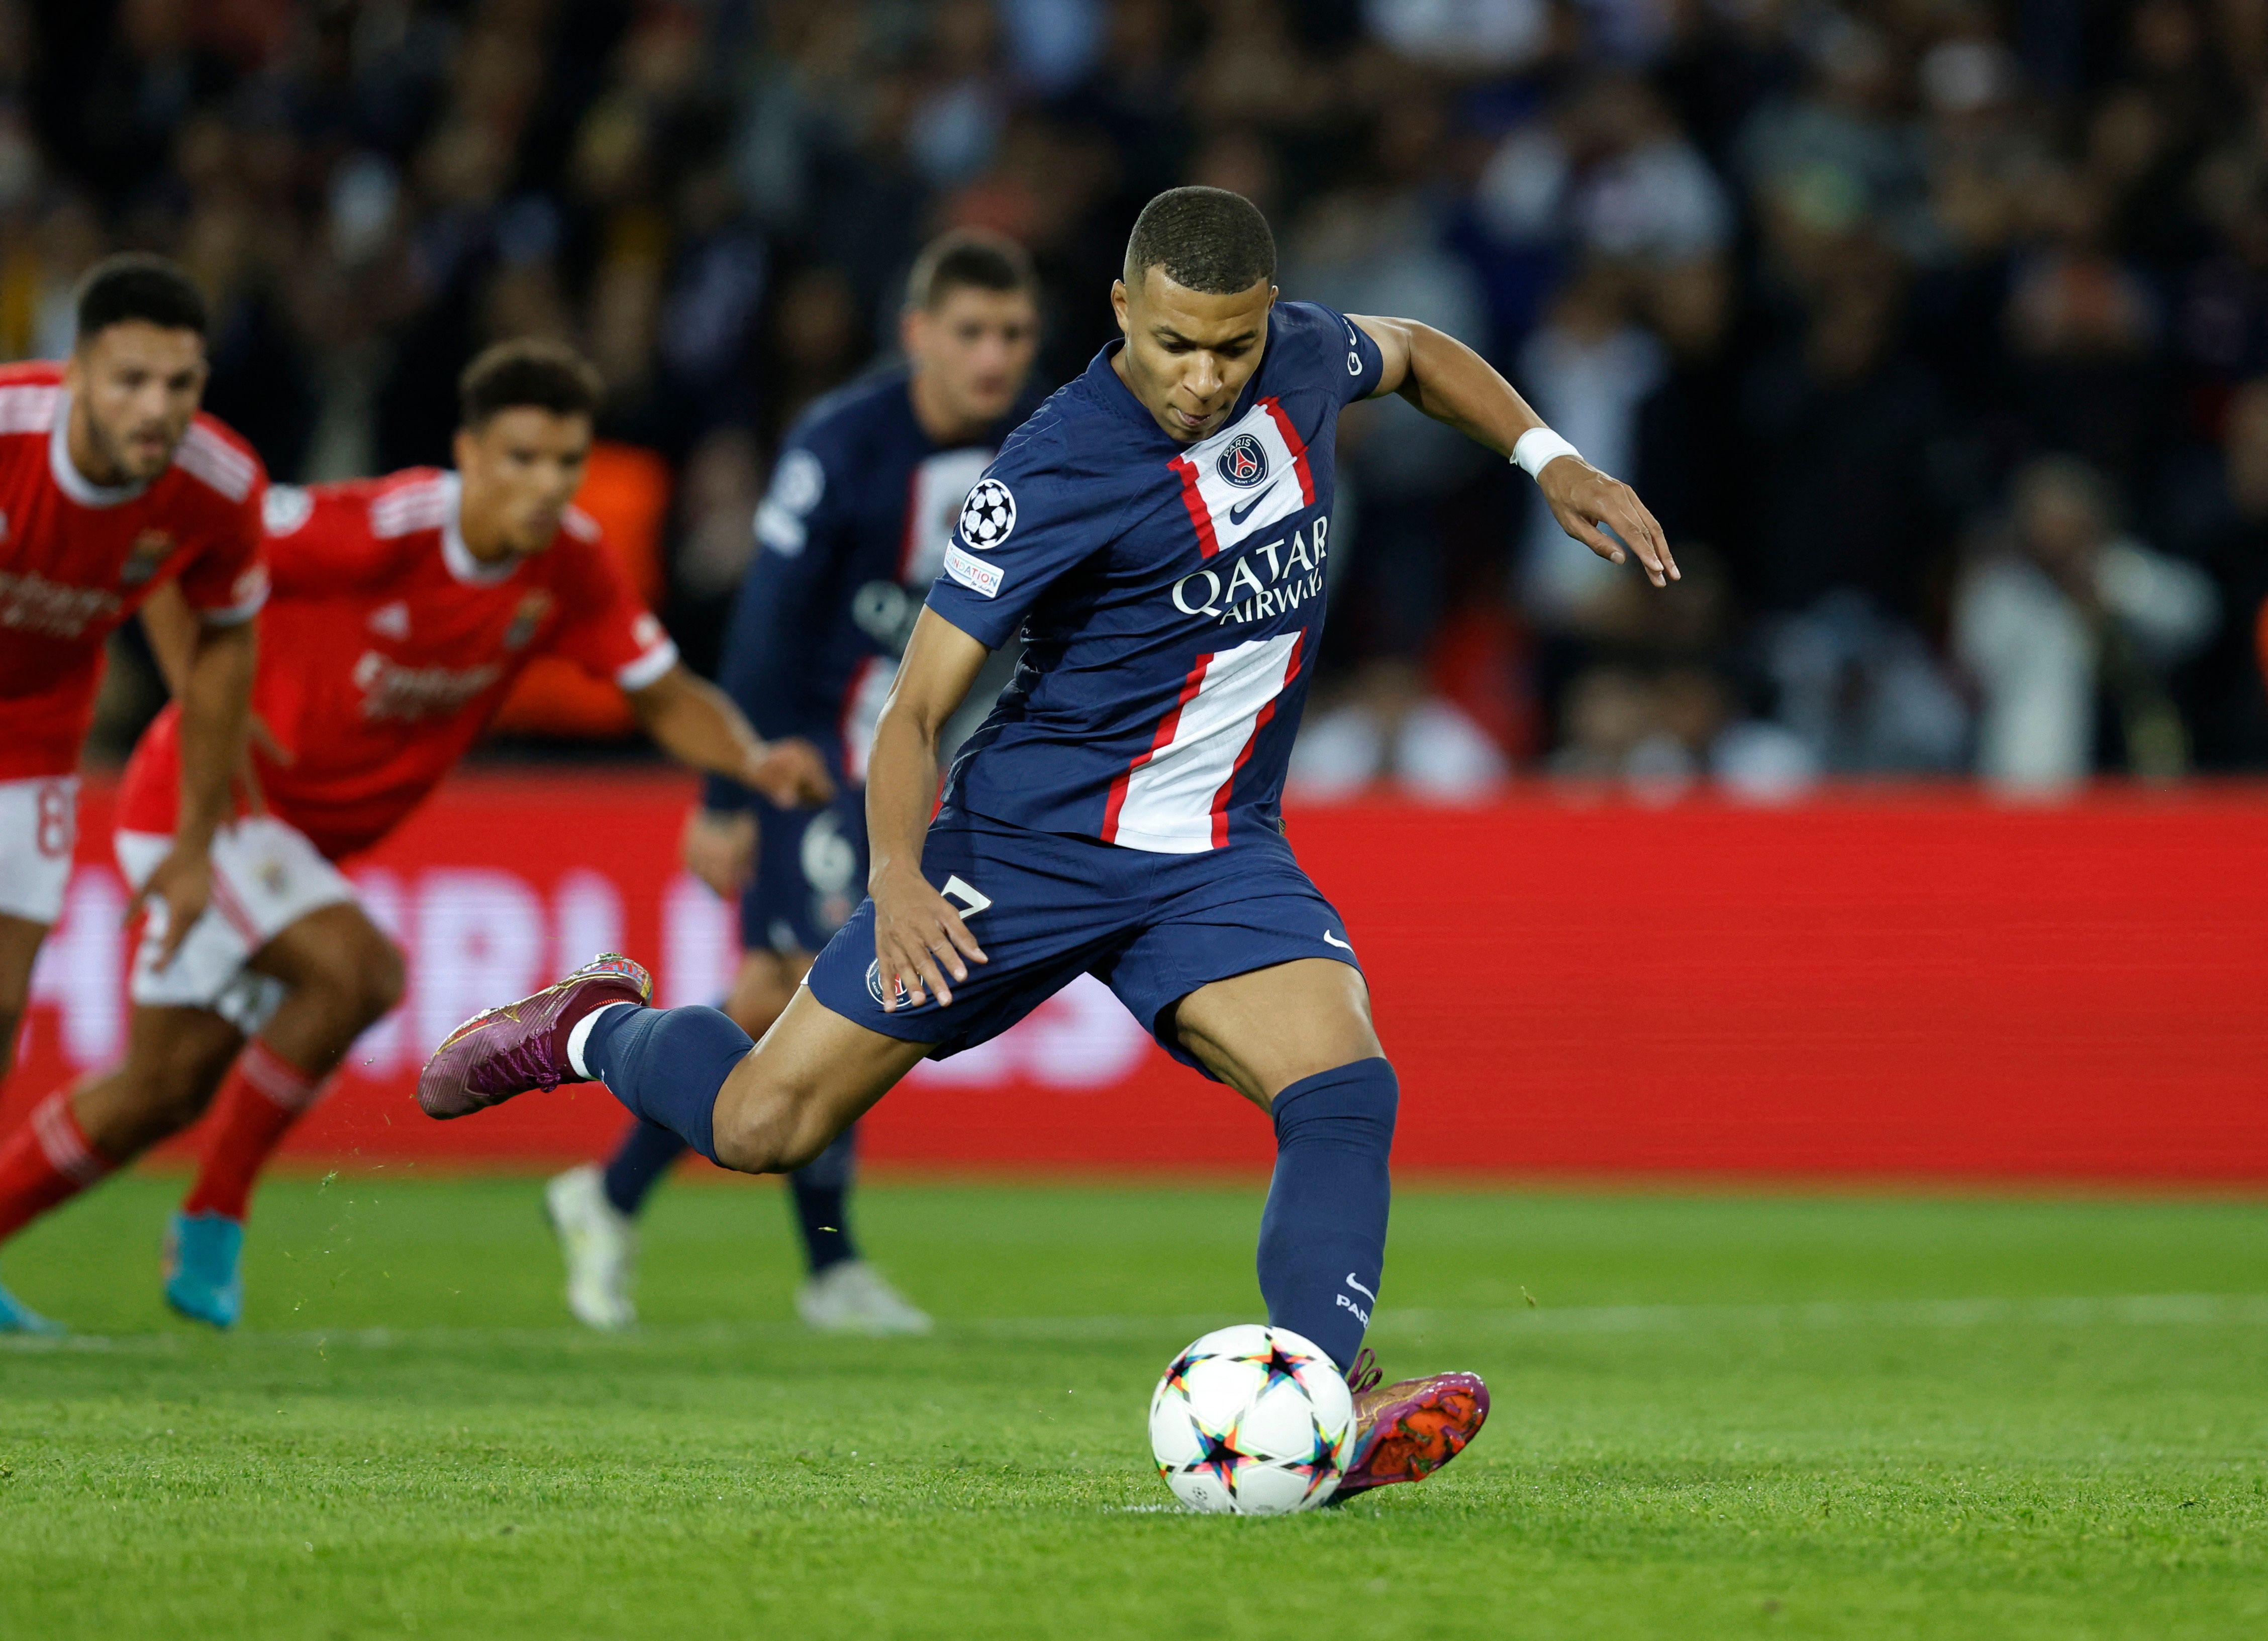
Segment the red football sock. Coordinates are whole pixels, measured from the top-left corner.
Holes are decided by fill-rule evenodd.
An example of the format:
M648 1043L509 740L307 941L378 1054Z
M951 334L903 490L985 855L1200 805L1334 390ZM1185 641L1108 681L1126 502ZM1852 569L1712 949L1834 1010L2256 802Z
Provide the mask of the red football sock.
M68 1089L54 1093L35 1107L26 1123L0 1144L0 1240L11 1235L29 1221L98 1181L114 1165L91 1144L71 1111Z
M247 1218L251 1190L266 1160L299 1116L313 1104L322 1080L287 1063L261 1041L254 1040L239 1056L215 1102L211 1132L199 1173L181 1206L185 1213L214 1213L241 1222Z

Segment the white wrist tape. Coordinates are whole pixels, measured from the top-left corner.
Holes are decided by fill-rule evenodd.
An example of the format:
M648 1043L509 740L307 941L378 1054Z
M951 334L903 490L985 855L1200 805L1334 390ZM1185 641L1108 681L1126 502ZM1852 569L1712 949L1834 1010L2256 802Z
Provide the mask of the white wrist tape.
M1523 434L1516 443L1510 460L1533 478L1538 478L1545 466L1561 456L1572 456L1581 460L1579 451L1569 441L1547 427L1536 427Z

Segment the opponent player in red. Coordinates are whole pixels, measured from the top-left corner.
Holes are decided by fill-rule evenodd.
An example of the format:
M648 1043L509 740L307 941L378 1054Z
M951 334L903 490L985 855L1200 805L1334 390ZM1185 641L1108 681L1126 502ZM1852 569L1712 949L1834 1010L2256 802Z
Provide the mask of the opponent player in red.
M456 472L415 468L380 480L269 490L265 512L275 598L262 619L251 803L220 828L213 843L214 902L161 969L153 931L138 953L132 980L134 1050L125 1065L80 1086L72 1100L94 1155L111 1166L188 1125L220 1091L220 1108L202 1169L173 1225L166 1297L181 1314L225 1328L239 1314L242 1225L257 1170L356 1039L400 999L403 963L335 864L376 843L418 806L478 737L528 659L553 652L622 688L649 734L684 762L743 781L785 804L831 796L822 762L806 742L762 743L726 696L690 673L615 563L595 522L570 505L583 475L600 386L591 365L557 344L520 341L490 349L464 372ZM137 747L121 791L117 855L128 879L139 882L172 846L184 719L169 708ZM153 605L151 631L162 659L180 653L179 624ZM42 1205L0 1197L0 1226L18 1224Z
M204 910L210 890L210 845L224 816L254 670L253 617L267 592L258 521L264 476L256 456L232 431L197 410L207 374L205 301L180 269L157 257L120 256L97 264L79 287L75 347L68 362L0 367L0 1078L9 1071L38 947L63 909L74 850L78 754L92 716L107 638L158 586L178 585L182 622L177 801L181 820L167 847L146 864L140 892L173 927L188 929ZM107 1164L70 1100L56 1095L0 1144L0 1236L99 1176ZM51 1329L0 1288L0 1332ZM175 945L160 938L151 960L161 966Z

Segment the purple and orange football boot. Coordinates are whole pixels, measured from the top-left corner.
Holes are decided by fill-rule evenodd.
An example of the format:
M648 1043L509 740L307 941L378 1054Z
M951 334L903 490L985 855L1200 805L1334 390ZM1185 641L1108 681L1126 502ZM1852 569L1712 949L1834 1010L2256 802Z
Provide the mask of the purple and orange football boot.
M1488 1390L1478 1374L1454 1371L1384 1385L1371 1350L1364 1349L1349 1377L1356 1416L1356 1437L1352 1453L1330 1502L1335 1504L1370 1489L1424 1479L1455 1457L1480 1431L1491 1408Z
M500 1103L522 1093L586 1080L572 1068L567 1045L574 1027L603 1004L620 1002L647 1005L652 991L650 974L637 962L616 953L601 953L551 986L518 1002L485 1011L457 1027L431 1054L420 1074L416 1100L427 1115L438 1119L457 1118Z

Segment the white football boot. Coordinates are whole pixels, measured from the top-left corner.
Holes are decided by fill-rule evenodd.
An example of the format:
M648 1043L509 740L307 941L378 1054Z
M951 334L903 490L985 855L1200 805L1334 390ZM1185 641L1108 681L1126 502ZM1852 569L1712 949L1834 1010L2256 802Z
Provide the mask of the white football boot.
M546 1186L547 1215L558 1238L566 1269L566 1300L572 1314L588 1327L603 1331L620 1331L632 1327L637 1318L630 1293L635 1281L637 1246L636 1222L618 1211L605 1196L602 1171L595 1165L585 1165L555 1177Z
M838 1261L804 1284L796 1299L797 1312L806 1325L821 1332L879 1336L923 1335L932 1331L933 1321L891 1286L873 1267L860 1259Z

